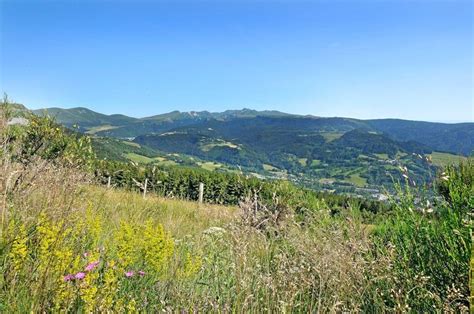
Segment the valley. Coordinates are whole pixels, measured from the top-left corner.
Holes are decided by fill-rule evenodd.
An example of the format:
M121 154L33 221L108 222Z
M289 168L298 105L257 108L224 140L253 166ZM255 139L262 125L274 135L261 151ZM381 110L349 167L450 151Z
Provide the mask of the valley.
M202 112L173 112L139 119L116 114L104 115L85 108L62 109L52 108L33 111L37 114L51 116L59 123L92 136L95 149L99 157L167 167L174 166L201 168L211 171L241 173L267 179L284 179L315 190L366 197L381 198L381 193L392 192L395 183L408 183L414 186L430 185L439 167L458 162L474 150L474 123L448 124L389 119L375 120L361 120L346 118L329 118L295 115L276 111L230 110L218 113Z

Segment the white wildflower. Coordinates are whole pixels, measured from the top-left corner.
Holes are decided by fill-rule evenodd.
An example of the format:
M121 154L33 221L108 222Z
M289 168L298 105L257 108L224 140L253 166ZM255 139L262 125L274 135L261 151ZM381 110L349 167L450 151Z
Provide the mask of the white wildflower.
M220 227L211 227L203 231L203 234L208 235L221 235L227 232L226 231L226 230Z

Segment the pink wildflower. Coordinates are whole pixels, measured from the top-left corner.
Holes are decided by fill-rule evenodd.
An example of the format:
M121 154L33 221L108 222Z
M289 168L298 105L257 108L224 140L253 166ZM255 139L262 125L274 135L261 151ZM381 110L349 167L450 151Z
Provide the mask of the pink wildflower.
M73 277L76 279L82 279L84 278L86 274L83 272L79 272Z
M90 253L86 252L82 254L84 255L83 256L86 258L90 255L88 254Z
M96 262L92 262L88 264L85 268L85 271L92 271L99 263L99 261L94 261Z
M72 274L68 274L67 276L66 274L63 278L63 279L65 282L70 281L73 279L74 279L75 276Z
M131 277L134 276L134 271L129 271L125 273L126 278L127 277Z
M138 271L138 273L140 276L144 276L145 274L145 272L143 271Z

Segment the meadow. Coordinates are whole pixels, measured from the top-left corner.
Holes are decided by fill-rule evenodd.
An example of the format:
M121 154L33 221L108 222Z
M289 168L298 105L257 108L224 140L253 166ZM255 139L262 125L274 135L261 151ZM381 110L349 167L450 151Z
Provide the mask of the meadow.
M365 212L357 206L348 205L335 211L325 198L314 199L297 208L283 188L276 189L271 197L259 198L257 192L240 197L237 205L199 204L195 202L149 194L145 200L138 192L125 188L105 188L94 175L97 165L88 138L71 134L47 119L33 118L28 126L7 126L8 112L2 107L0 122L0 203L1 209L0 270L0 311L9 313L40 312L239 312L441 312L468 312L473 282L469 275L472 265L472 219L474 204L474 165L472 160L445 168L439 176L436 186L437 199L429 199L408 184L397 186L398 194L392 197L390 211L376 214L384 216L367 221Z

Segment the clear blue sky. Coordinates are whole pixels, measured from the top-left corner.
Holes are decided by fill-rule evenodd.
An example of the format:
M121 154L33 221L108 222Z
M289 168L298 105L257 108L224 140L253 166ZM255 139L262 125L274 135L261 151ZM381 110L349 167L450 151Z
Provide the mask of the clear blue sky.
M134 116L144 116L176 110L202 110L217 111L247 107L257 109L274 109L293 113L364 118L392 117L433 121L473 121L473 6L471 1L404 1L228 1L48 1L0 0L1 37L0 90L8 93L12 99L31 108L84 106L105 113L122 113Z

